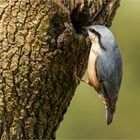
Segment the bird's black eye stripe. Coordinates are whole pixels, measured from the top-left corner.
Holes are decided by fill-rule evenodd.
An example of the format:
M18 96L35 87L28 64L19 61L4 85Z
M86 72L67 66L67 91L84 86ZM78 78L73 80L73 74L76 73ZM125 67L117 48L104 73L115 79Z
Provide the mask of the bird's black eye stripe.
M89 30L93 33L95 33L95 30L91 28Z
M99 36L101 35L92 28L91 28L88 30L98 36Z

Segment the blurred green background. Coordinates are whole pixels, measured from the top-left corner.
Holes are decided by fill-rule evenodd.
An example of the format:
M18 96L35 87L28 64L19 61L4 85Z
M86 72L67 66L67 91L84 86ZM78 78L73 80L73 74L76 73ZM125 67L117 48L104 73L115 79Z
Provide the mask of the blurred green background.
M77 89L75 94L62 123L61 123L60 127L57 132L57 140L69 140L84 139L82 140L91 139L140 139L140 0L121 0L121 5L117 12L116 16L113 22L111 29L115 36L122 53L124 66L123 71L124 71L123 78L119 99L117 103L117 109L115 114L113 123L109 126L106 125L105 118L105 110L103 105L101 101L98 97L94 89L82 83L80 85ZM86 75L82 78L86 80Z

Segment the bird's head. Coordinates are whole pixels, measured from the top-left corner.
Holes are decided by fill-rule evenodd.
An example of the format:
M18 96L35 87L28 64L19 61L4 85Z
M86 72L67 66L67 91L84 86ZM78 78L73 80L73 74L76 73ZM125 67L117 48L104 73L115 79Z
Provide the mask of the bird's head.
M99 43L101 48L106 50L112 48L116 46L115 38L114 37L110 30L106 27L102 25L92 25L94 26L87 27L87 30L89 37L90 38L92 43L97 42Z

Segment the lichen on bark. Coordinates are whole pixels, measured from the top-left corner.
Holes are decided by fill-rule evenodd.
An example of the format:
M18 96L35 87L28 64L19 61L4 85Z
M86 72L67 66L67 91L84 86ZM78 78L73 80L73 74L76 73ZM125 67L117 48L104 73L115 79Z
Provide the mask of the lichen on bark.
M85 34L85 27L94 23L103 24L110 26L114 16L120 0L107 0L102 6L98 0L94 1L90 0L36 0L1 0L0 3L0 138L4 140L13 139L13 140L32 139L55 139L55 133L73 97L75 90L79 83L76 79L75 75L82 77L86 69L89 51L90 49L90 42L88 38ZM97 13L98 13L94 20L92 17Z

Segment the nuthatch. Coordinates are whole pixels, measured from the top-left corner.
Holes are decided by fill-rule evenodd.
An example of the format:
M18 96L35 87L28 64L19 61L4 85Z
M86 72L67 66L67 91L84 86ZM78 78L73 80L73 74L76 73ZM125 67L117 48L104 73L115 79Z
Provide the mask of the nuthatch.
M117 45L114 37L110 30L106 27L101 25L94 25L87 28L88 34L91 41L91 48L89 56L88 65L88 84L95 88L95 89L99 94L105 105L106 111L106 121L108 126L111 123L113 119L113 115L115 111L116 102L118 97L120 87L122 78L122 60L121 56L120 51Z

